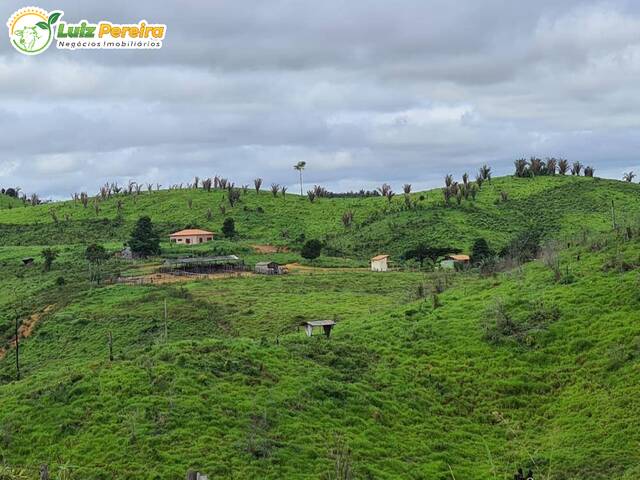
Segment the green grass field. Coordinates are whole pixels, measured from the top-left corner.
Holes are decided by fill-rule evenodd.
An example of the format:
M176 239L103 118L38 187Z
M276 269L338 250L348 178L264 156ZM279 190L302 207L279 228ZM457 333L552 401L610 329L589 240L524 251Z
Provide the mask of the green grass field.
M511 479L517 467L532 468L540 479L631 479L640 475L640 278L639 185L590 178L550 177L531 179L499 178L484 186L476 201L444 207L439 191L412 194L419 207L403 210L403 199L321 199L313 204L304 199L248 193L232 211L240 237L195 247L195 253L239 253L249 263L272 257L283 263L300 262L296 237L322 238L329 254L286 276L223 278L159 285L91 285L83 255L86 242L100 240L113 251L121 245L138 216L147 213L164 232L190 224L219 231L223 216L217 209L223 192L163 191L125 199L122 217L116 220L114 199L103 202L101 214L71 203L0 209L0 339L8 349L0 364L0 479L35 478L39 464L46 462L57 479L182 479L190 467L216 478ZM501 273L398 271L374 274L362 269L371 251L398 254L418 241L467 249L481 235L497 250L519 233L532 227L561 240L559 280L540 259ZM21 379L16 381L15 350L10 347L16 314L22 321L42 312L30 336L21 341ZM297 325L312 318L337 320L331 338L305 336ZM104 274L133 275L152 268L159 261L132 263L110 260ZM42 272L41 248L51 243L61 252L51 272ZM270 255L253 252L251 244L287 245L292 251ZM353 210L356 225L346 230L340 219L344 211ZM336 475L337 463L348 464L352 477ZM164 246L167 255L180 255L189 249ZM619 231L611 233L612 199ZM34 256L37 265L25 268L20 260ZM109 361L108 334L112 333L114 360ZM502 190L510 192L508 201L495 203ZM430 292L437 284L442 291L435 302ZM206 221L206 205L212 205L214 219ZM58 226L49 212L57 211Z

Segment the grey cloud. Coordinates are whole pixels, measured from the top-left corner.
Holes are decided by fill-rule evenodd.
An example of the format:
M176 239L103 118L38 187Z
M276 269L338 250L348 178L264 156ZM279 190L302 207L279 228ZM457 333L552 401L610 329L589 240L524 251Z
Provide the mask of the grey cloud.
M597 172L616 177L636 163L640 105L637 81L640 70L640 8L631 1L563 1L516 2L501 0L451 2L442 0L293 2L288 0L233 2L179 1L40 1L42 9L64 9L67 21L108 19L115 22L154 21L169 25L164 47L158 51L59 51L54 48L37 57L21 57L6 41L0 42L0 185L17 185L45 196L67 196L72 190L95 189L104 179L157 181L165 185L189 181L195 175L225 174L241 185L257 176L296 188L292 163L307 160L307 180L336 189L369 188L383 181L427 187L438 185L443 174L475 170L482 163L489 162L499 174L510 171L512 159L524 155L561 155L594 164ZM24 4L11 0L0 7L5 18Z

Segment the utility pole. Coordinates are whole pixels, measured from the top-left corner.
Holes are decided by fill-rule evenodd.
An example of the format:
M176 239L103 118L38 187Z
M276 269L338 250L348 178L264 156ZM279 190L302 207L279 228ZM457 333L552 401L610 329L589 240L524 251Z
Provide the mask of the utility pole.
M19 381L20 379L20 375L19 352L19 316L16 312L15 319L15 349L16 353L15 357L16 361L16 380Z
M168 340L168 320L167 301L165 297L164 302L164 337L166 343Z
M614 202L615 201L611 200L611 212L612 218L613 230L617 229L616 228L616 224L615 211Z

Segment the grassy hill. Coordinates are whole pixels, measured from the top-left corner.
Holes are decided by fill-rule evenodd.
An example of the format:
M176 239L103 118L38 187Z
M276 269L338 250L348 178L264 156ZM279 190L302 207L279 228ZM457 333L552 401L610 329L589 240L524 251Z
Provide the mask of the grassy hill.
M411 194L412 208L406 208L403 196L398 194L390 203L384 198L321 198L312 203L305 198L293 195L273 197L270 192L247 191L233 208L226 200L226 191L182 190L161 191L131 196L120 195L100 202L97 214L91 201L85 209L81 203L69 201L0 211L0 242L5 245L36 245L44 243L69 244L126 240L133 223L140 215L149 215L163 234L191 225L219 232L224 218L233 216L240 239L252 242L298 246L302 237L325 239L329 251L335 254L363 257L382 252L398 255L417 242L468 249L475 238L483 237L498 250L519 232L536 228L546 234L573 233L582 228L601 230L611 226L611 202L614 202L617 218L621 221L640 215L640 185L587 177L556 176L551 177L523 178L501 177L484 184L475 201L465 199L460 206L453 200L451 206L445 206L440 189ZM342 225L342 215L349 211L354 213L354 225L348 229ZM500 201L501 191L508 194L508 201ZM224 215L220 210L221 205L225 206Z
M176 191L141 195L135 202L127 196L119 225L114 228L73 202L0 211L3 235L0 250L0 338L9 349L0 361L0 453L9 478L33 478L41 462L72 479L180 479L189 467L199 469L213 478L336 478L336 464L349 465L353 478L488 479L511 478L517 467L532 468L541 479L632 479L640 475L640 375L640 234L637 221L639 186L604 180L568 178L500 179L484 186L475 203L444 207L437 191L415 194L414 199L425 206L403 211L401 198L388 207L386 199L323 199L313 204L292 196L284 199L248 193L232 212L243 238L235 243L252 260L261 256L248 250L251 242L287 244L279 229L324 238L331 248L361 257L380 248L399 252L416 240L466 246L480 234L498 248L523 229L535 227L563 239L556 278L548 261L534 261L516 269L494 274L401 271L376 274L354 268L344 259L323 259L343 268L302 269L287 276L214 279L162 285L93 285L88 282L82 244L89 238L122 242L131 223L142 213L150 214L162 229L194 221L207 205L222 201L222 192ZM21 380L15 381L15 352L10 345L15 315L35 327L21 343ZM302 320L332 318L338 321L331 338L304 336L296 327ZM61 253L51 272L42 272L37 236L49 232L39 243L56 242ZM152 268L152 261L133 266L114 260L103 268L111 272ZM339 219L346 208L352 209L358 225L346 230ZM631 227L611 233L611 199L620 225ZM102 216L115 217L114 199L102 203ZM217 211L212 221L197 224L217 230L223 216ZM56 226L48 209L70 217ZM37 257L36 267L23 268L20 258ZM234 249L234 242L217 241L215 248ZM112 333L114 360L110 362L107 338ZM508 201L494 202L508 188ZM297 260L296 253L287 253L282 261Z

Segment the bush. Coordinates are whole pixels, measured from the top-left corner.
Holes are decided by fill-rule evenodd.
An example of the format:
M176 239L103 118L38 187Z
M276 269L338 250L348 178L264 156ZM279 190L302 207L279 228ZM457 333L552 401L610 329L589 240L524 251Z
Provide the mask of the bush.
M493 256L493 252L492 252L484 238L479 238L474 241L471 252L471 259L472 263L476 264L481 262L486 259Z
M311 260L318 258L320 256L322 249L322 243L318 240L312 239L305 242L301 251L301 256L306 259Z
M160 240L158 235L154 228L150 217L144 216L138 220L129 240L129 245L133 253L139 256L144 257L160 254Z
M234 219L229 217L224 220L222 228L222 232L225 237L230 238L234 237L236 233L235 228L235 223Z
M63 286L67 283L66 282L64 278L65 277L60 276L58 277L57 277L55 282L57 286Z

